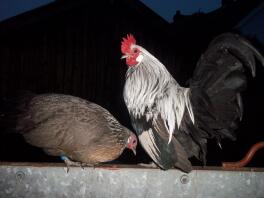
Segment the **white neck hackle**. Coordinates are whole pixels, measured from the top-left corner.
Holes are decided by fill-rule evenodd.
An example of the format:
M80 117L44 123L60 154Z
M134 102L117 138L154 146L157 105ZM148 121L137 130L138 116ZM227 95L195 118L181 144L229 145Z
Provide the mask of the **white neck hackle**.
M191 119L194 124L194 117L192 108L189 97L189 88L185 88L180 86L170 74L162 63L142 47L136 46L141 51L140 55L141 55L140 61L137 65L133 67L128 69L127 73L127 77L124 89L124 99L130 114L132 114L135 118L139 118L144 115L146 116L148 122L151 118L154 122L156 120L159 114L164 121L164 123L167 128L169 135L169 142L171 141L172 135L175 129L175 123L179 129L184 113L185 109L187 109Z

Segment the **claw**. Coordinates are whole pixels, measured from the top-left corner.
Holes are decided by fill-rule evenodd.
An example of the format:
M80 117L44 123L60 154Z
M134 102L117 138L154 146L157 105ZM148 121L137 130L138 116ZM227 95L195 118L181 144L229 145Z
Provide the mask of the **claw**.
M72 161L67 157L65 156L61 156L61 158L64 162L66 165L66 173L68 173L70 168L70 166L74 166L81 167L84 171L84 167L82 166L87 165L85 163Z
M147 164L145 163L138 163L137 165L147 168L158 168L158 166L153 162L151 162Z

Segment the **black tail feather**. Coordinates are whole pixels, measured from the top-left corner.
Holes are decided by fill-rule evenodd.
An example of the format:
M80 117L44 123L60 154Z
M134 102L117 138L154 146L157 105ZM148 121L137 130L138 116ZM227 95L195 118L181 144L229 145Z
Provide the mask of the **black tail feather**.
M17 127L16 129L17 124L17 120L18 120L20 115L26 108L28 103L35 95L34 93L27 91L16 91L11 97L10 95L6 97L0 99L0 129L2 133L9 133L18 132Z
M255 77L257 61L264 66L264 58L252 44L244 38L238 35L230 33L226 33L219 36L212 41L204 54L203 54L198 62L192 78L189 82L191 90L191 100L193 108L195 120L195 125L191 131L193 140L195 142L200 146L200 153L203 154L199 157L203 162L206 152L204 138L215 138L220 143L221 138L227 138L232 140L236 139L235 131L238 127L239 122L242 120L243 114L243 105L241 96L241 92L245 90L247 86L247 70ZM204 133L208 133L208 137L206 137Z
M244 38L236 34L227 33L219 36L212 41L206 51L200 59L194 72L193 78L190 81L190 87L194 88L198 87L204 91L207 94L214 109L214 116L216 120L220 120L224 125L224 128L230 131L230 132L236 129L237 123L242 119L243 111L242 99L241 98L240 93L246 89L247 85L246 68L250 70L252 76L255 76L256 68L256 58L264 66L264 58L253 45Z

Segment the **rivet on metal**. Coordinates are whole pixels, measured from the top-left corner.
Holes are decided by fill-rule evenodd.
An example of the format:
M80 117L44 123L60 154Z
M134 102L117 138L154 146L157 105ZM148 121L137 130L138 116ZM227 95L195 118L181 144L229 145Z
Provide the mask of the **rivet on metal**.
M185 174L181 176L180 179L181 183L183 184L187 184L189 181L189 176Z
M18 182L22 182L25 177L25 173L22 171L18 171L16 174L16 179Z

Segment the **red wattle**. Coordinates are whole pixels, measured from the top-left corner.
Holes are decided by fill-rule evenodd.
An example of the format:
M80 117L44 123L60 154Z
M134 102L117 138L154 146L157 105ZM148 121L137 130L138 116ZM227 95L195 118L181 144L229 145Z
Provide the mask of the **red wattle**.
M127 58L126 60L126 64L131 67L137 64L137 62L135 58Z

